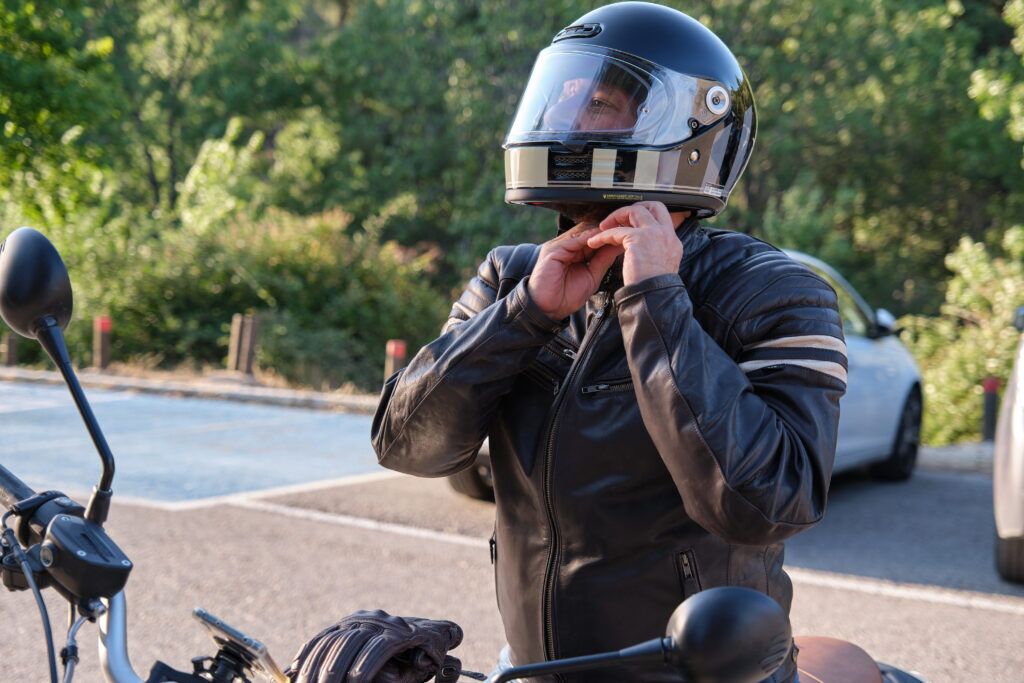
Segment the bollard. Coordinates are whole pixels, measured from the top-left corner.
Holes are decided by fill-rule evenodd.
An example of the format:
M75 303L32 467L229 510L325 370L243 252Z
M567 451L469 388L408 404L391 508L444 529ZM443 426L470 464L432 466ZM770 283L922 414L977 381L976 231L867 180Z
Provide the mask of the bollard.
M385 382L396 372L405 367L406 361L406 341L401 339L391 339L386 342L386 353L384 374L385 378Z
M253 374L255 358L255 353L259 335L259 321L257 317L252 315L246 315L243 319L240 350L239 349L240 365L239 370L248 376Z
M235 313L232 318L227 365L228 371L238 371L239 367L240 351L244 316L239 313Z
M17 363L17 335L7 332L0 337L0 349L3 353L3 364L6 366L15 366Z
M258 318L252 315L233 314L227 366L228 371L240 372L249 375L253 374L255 359L255 353L258 342L259 330L259 323Z
M95 316L93 323L93 360L92 364L95 369L103 370L109 366L110 360L110 343L112 327L112 321L110 317L106 315Z
M996 429L999 400L998 392L1000 387L1000 379L991 376L983 379L982 384L984 394L982 434L983 441L989 442L994 441Z

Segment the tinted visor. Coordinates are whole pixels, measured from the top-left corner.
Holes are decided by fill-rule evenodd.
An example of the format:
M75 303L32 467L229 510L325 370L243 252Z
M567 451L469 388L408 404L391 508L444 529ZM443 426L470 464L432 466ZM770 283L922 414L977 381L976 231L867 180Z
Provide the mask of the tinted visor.
M705 104L705 97L714 83L664 69L627 54L605 48L555 45L542 51L535 65L504 145L551 143L611 142L624 145L661 146L679 143L691 136L690 119L695 118L703 125L723 116L726 109L718 105L719 114L712 113ZM729 97L723 89L717 87L715 95Z

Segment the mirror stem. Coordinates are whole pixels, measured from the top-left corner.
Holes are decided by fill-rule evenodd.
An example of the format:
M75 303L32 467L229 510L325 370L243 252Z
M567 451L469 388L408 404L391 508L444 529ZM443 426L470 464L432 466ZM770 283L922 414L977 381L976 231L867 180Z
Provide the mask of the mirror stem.
M111 486L114 474L114 458L77 378L74 372L61 329L56 320L48 315L36 331L36 337L47 353L57 366L67 385L102 461L102 471L99 484L95 487L86 512L86 519L101 526L106 520L112 494Z
M642 662L659 663L666 663L673 649L672 639L663 636L622 650L600 654L583 656L515 667L507 669L488 681L488 683L503 683L521 678L531 678L537 676L586 670L613 663L638 663Z

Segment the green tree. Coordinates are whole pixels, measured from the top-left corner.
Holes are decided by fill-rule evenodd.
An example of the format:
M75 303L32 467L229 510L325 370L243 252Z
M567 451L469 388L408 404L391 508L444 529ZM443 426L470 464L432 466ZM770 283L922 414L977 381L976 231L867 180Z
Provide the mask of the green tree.
M15 175L41 161L62 163L68 146L76 142L83 132L107 116L108 99L103 85L110 72L108 58L113 48L111 36L88 32L88 18L91 13L81 2L13 2L6 0L0 7L0 184L8 184ZM76 155L96 156L100 150L78 148Z

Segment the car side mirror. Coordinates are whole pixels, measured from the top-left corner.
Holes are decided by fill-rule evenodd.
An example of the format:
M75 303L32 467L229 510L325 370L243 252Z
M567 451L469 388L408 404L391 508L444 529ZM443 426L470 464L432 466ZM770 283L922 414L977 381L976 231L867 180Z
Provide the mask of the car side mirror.
M875 319L874 324L875 332L874 336L879 337L896 334L896 319L894 315L884 308L878 308L875 313Z
M1024 332L1024 306L1019 306L1016 310L1014 318L1014 325L1015 329L1019 332Z

